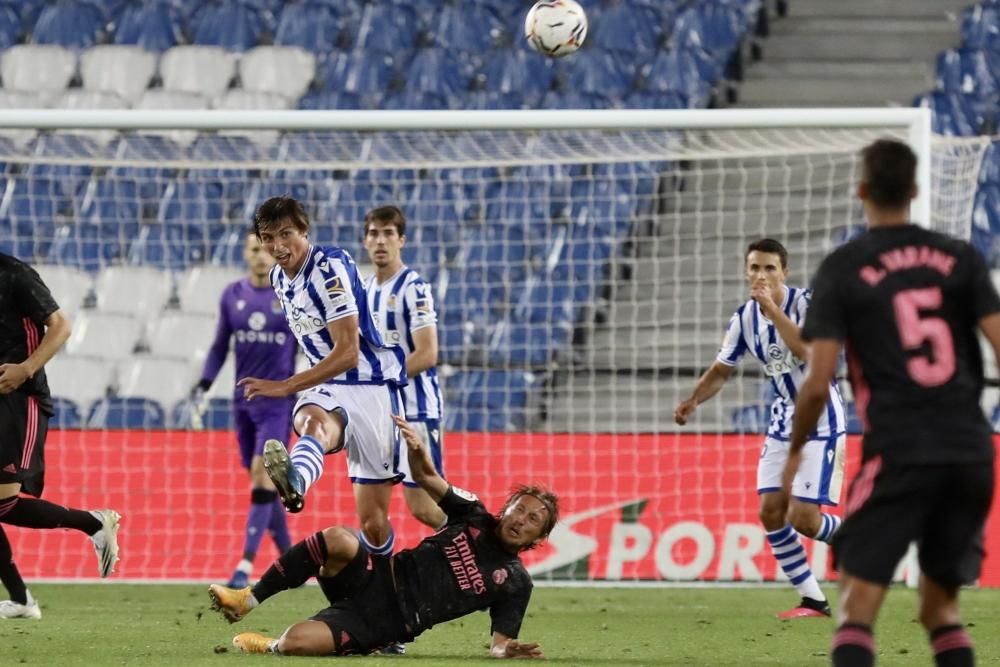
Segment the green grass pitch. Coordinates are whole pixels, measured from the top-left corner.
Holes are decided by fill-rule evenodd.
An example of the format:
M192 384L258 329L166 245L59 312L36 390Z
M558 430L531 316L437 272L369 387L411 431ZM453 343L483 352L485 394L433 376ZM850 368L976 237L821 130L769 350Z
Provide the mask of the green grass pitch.
M827 665L833 621L822 619L779 621L772 615L796 599L790 587L759 588L691 588L623 589L537 588L522 631L523 639L540 642L551 664L590 666L691 665L721 666L744 665ZM275 657L240 655L231 648L231 636L245 630L276 633L324 606L319 588L312 586L278 595L239 624L230 625L209 610L205 585L130 585L109 583L93 585L37 584L31 589L44 608L42 621L0 621L4 665L73 666L157 665L214 666L269 664ZM497 665L486 657L489 616L478 614L432 629L408 647L408 656L356 658L368 667L410 665ZM925 636L915 618L915 591L893 589L876 631L879 665L932 665ZM970 590L963 593L964 616L976 645L980 665L1000 663L1000 590ZM329 664L329 659L287 658L296 665Z

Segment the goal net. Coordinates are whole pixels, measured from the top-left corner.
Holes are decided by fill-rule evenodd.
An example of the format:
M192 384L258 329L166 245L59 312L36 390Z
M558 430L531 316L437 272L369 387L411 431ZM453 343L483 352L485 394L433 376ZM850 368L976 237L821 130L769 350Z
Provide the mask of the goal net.
M915 220L967 237L984 141L931 140L924 110L871 112L484 113L269 114L155 113L0 116L4 184L0 201L0 249L34 263L74 323L73 337L47 370L58 407L47 442L47 497L78 507L116 507L123 515L121 576L130 579L221 580L240 556L250 485L239 463L230 414L233 382L231 358L210 391L206 414L194 420L188 396L211 342L221 288L242 275L242 247L253 212L267 197L287 193L302 201L312 218L311 241L344 247L370 272L361 242L363 213L376 205L398 204L409 218L404 260L432 284L438 315L439 371L445 397L444 454L446 477L498 508L513 483L542 482L563 499L563 519L548 545L527 555L537 580L614 581L771 580L782 575L768 553L756 515L755 468L769 400L759 369L747 363L685 429L674 426L671 413L715 354L729 315L747 298L742 255L749 240L777 237L790 250L791 285L805 285L821 258L865 224L854 196L860 147L879 136L912 140L925 166ZM77 534L12 529L20 569L29 577L84 578L95 576L89 545ZM331 457L302 514L290 518L295 539L332 524L357 525L343 457ZM410 518L398 493L390 512L401 545L414 545L427 531ZM829 577L825 549L812 548L814 571ZM257 561L257 575L276 554L266 537ZM854 437L849 460L856 466L860 445ZM995 566L988 582L1000 584L1000 566Z

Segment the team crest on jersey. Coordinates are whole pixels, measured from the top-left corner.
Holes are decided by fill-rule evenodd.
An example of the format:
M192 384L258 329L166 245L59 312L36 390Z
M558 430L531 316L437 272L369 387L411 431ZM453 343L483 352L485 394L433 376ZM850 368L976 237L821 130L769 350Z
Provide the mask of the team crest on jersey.
M397 308L396 307L396 303L397 303L395 294L391 294L388 299L387 302L387 307L391 309Z
M452 488L455 494L461 498L470 502L474 502L478 501L478 497L474 494L466 490L453 486Z
M779 345L771 343L773 344L768 345L766 353L769 358L775 360L783 359L785 352Z
M255 331L260 331L266 326L266 317L261 311L255 311L248 317L248 326Z
M240 311L244 310L244 309L246 305L246 301L242 299L238 299L236 303L236 308Z
M492 578L495 584L502 585L506 580L508 576L507 569L502 568L495 570L492 574Z

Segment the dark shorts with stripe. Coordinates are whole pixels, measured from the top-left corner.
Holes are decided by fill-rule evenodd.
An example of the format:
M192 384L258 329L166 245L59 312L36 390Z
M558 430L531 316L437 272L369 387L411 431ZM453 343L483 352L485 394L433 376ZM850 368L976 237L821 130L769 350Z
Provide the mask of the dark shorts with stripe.
M40 497L44 484L44 445L47 433L48 417L42 409L36 396L29 395L17 391L0 396L0 484L21 483L23 492Z
M993 462L953 464L893 465L875 457L865 463L851 485L846 508L846 519L833 541L835 566L846 574L879 584L888 584L911 542L917 542L921 571L930 578L946 587L973 583L979 576L984 553L983 527L991 505L994 483Z
M335 655L348 655L367 654L392 643L412 641L413 637L406 629L398 603L391 565L391 558L373 555L360 546L354 559L334 577L318 577L319 585L332 605L310 618L325 623L330 629L334 639Z

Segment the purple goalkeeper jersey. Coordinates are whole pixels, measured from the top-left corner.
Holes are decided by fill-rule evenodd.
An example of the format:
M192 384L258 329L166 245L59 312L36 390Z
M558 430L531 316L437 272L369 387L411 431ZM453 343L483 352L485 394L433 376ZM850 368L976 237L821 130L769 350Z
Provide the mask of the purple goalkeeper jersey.
M254 287L247 277L228 285L222 293L216 333L203 368L202 380L214 381L225 360L232 339L235 359L235 376L237 380L246 377L277 380L283 380L294 374L296 342L288 327L284 314L271 286ZM236 386L234 390L234 406L253 406L262 410L279 407L288 409L293 398L259 398L248 404L243 397L243 388Z

